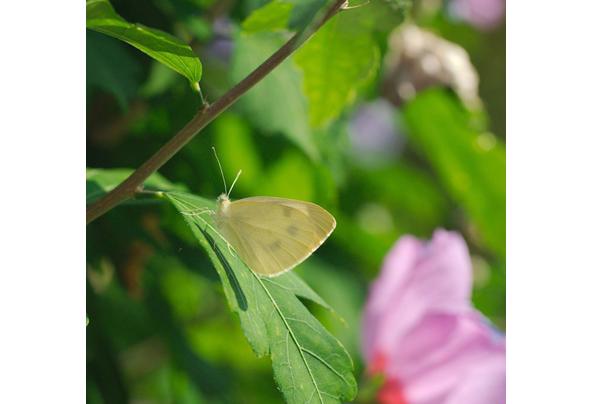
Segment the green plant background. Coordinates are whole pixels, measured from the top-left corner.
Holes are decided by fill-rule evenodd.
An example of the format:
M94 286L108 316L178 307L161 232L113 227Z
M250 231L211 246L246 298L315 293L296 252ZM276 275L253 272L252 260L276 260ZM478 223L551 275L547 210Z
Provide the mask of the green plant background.
M392 111L403 150L387 159L364 155L351 141L349 124L360 104L379 98L388 33L402 22L404 1L364 6L341 14L229 110L222 114L145 184L148 189L190 192L212 200L224 190L210 146L217 148L227 180L243 169L232 198L260 195L274 195L313 201L327 208L337 218L337 229L327 242L295 271L334 311L305 299L301 302L350 353L359 385L364 385L364 367L359 350L360 316L369 283L378 274L383 256L402 233L427 238L439 227L460 231L470 246L475 272L473 303L501 329L505 329L505 203L504 26L486 33L449 18L443 8L422 14L413 6L410 12L419 25L466 48L480 76L480 95L485 106L478 111L480 122L476 124L476 111L469 111L451 90L436 87L420 92L415 99ZM275 382L269 357L257 358L237 317L231 310L213 263L172 203L146 195L123 204L87 226L87 402L92 403L280 403L283 397ZM288 38L286 31L304 26L311 19L310 12L324 3L297 1L122 0L112 2L121 18L169 33L191 47L199 59L188 78L123 42L90 29L87 33L87 167L87 203L111 189L182 127L199 109L202 101L191 84L198 78L205 99L213 101L265 59ZM480 137L486 134L494 140L493 147L480 148Z

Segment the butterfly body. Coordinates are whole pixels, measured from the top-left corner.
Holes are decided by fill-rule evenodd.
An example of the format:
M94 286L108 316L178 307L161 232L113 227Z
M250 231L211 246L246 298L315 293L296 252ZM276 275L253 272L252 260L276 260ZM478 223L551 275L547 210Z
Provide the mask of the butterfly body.
M215 217L215 224L218 230L233 247L243 261L256 273L267 276L277 276L293 268L312 254L327 238L335 228L336 222L332 215L318 205L309 202L273 197L251 197L231 202L226 194L222 194L217 200L218 206Z

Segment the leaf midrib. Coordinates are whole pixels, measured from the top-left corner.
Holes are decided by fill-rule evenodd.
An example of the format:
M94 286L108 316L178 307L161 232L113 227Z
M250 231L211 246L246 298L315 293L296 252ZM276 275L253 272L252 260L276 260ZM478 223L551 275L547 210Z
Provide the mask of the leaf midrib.
M267 288L264 284L262 280L246 265L246 266L252 274L258 281L268 296L289 332L293 341L298 349L302 359L305 364L308 373L314 385L316 391L321 403L323 404L324 401L318 386L307 361L304 355L303 349L299 343L290 326L284 316L282 312L279 308L275 300L272 296Z

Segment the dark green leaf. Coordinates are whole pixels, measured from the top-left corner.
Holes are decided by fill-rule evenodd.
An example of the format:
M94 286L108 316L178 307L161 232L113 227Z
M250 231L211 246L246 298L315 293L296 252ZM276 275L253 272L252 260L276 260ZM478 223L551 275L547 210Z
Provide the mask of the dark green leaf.
M263 131L269 133L281 132L305 151L312 158L317 160L318 152L313 141L311 131L308 124L306 101L301 92L301 75L291 59L288 59L275 69L238 101L238 105L251 120ZM238 82L259 65L285 42L282 36L271 33L243 34L237 36L231 74L234 81Z
M291 14L289 24L289 28L294 29L302 29L310 23L320 12L323 7L328 4L328 0L289 0L288 2L295 4Z
M140 83L140 78L141 70L138 61L126 52L125 45L120 42L94 32L88 31L86 37L87 50L86 57L87 85L89 94L94 88L111 93L115 98L122 109L127 108L129 101L137 94Z
M356 384L352 369L352 361L343 347L309 312L299 300L298 296L326 305L323 300L292 272L274 278L260 277L243 264L231 247L216 231L211 215L203 212L216 208L214 202L189 194L173 192L166 194L184 217L202 246L208 253L222 281L224 290L232 310L238 314L245 334L257 356L271 355L275 379L289 404L316 403L337 403L355 398Z
M138 24L129 23L117 14L108 0L87 0L86 7L86 24L88 28L119 39L133 46L187 78L193 89L199 89L199 82L202 72L202 66L200 61L193 52L190 46L168 33Z

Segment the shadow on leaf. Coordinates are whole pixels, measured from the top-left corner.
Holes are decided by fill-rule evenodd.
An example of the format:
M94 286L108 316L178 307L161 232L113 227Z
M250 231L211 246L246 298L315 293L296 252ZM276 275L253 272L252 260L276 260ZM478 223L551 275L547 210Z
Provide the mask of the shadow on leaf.
M215 253L225 271L235 295L238 305L241 310L246 311L248 307L247 300L243 291L231 266L220 250L218 246L215 242L213 238L203 229L199 226L196 226L201 232Z

